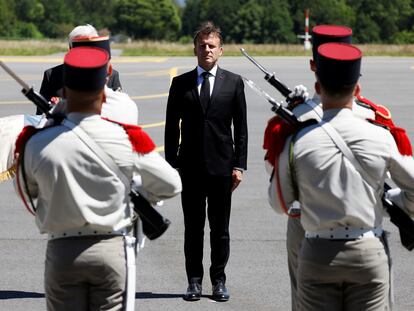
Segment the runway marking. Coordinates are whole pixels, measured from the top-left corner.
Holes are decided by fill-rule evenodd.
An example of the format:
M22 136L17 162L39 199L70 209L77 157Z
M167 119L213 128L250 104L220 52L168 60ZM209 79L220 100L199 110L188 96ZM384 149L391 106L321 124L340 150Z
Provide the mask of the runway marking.
M34 57L30 56L24 57L17 57L13 56L7 57L1 57L0 60L11 63L13 62L18 63L63 63L63 55L60 57ZM113 57L110 62L114 64L119 63L161 63L167 61L168 57Z
M161 122L146 124L140 125L141 128L150 128L163 126L165 125L165 121L161 121Z
M155 151L160 152L164 152L164 145L160 146L159 146L155 148Z
M178 67L172 67L169 71L170 81L170 85L171 83L173 78L177 76L178 74Z
M159 94L148 95L136 96L130 96L132 99L141 100L157 98L167 97L168 95L168 93L163 93Z
M138 72L122 73L122 76L147 76L151 77L160 76L164 76L169 74L169 70L158 70L154 71Z
M18 101L0 101L0 105L13 105L18 104L16 105L29 104L33 104L33 103L27 100L22 100Z

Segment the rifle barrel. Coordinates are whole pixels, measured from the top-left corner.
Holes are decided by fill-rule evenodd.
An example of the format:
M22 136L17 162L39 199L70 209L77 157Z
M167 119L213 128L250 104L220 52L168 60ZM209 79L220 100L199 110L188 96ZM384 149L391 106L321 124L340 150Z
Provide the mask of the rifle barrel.
M15 80L24 88L26 92L29 91L30 88L28 84L26 83L15 74L4 62L0 60L0 66Z

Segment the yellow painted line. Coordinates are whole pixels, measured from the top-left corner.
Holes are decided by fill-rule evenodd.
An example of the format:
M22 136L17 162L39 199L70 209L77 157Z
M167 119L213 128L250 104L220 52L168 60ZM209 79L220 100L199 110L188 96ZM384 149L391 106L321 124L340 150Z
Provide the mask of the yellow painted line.
M23 57L15 57L13 56L9 57L1 57L0 60L5 62L28 63L63 63L63 56L59 57L35 57L31 56ZM113 57L110 62L114 64L117 63L160 63L164 62L169 58L165 57Z
M142 72L138 72L122 73L122 76L158 76L162 76L170 74L168 70L158 70L156 71L150 71Z
M151 63L161 63L167 61L168 58L166 57L115 57L111 58L111 63L144 63L142 62Z
M163 126L165 125L165 121L160 121L162 122L148 124L140 125L141 128L150 128Z
M171 83L173 78L177 76L178 74L178 67L172 67L169 71L170 81L170 85Z
M33 103L27 100L22 100L20 101L0 101L0 105L18 105L33 104Z
M28 56L26 57L1 57L0 59L1 61L11 63L9 62L24 63L62 63L63 61L63 56L61 57L32 57Z
M160 147L156 147L155 150L155 151L160 152L164 152L164 146L158 146Z
M150 99L167 97L168 95L168 93L162 93L160 94L147 95L139 96L132 96L131 98L135 100L143 100ZM26 100L19 100L15 101L9 100L11 101L0 101L0 105L12 105L16 104L19 105L28 104L32 104L30 101Z
M43 77L40 75L19 75L20 78L24 81L32 80L36 80L36 81L41 79ZM0 75L0 82L16 81L14 79L8 76L4 76Z
M159 94L150 95L136 96L130 96L132 99L141 100L157 98L167 97L168 95L168 93L163 93Z

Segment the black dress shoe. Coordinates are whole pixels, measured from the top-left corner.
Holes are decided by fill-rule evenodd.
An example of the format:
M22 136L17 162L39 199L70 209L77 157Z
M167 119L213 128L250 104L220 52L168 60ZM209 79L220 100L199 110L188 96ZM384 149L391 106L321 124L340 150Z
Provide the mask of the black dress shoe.
M196 283L189 283L186 294L184 295L183 299L187 301L195 301L200 300L201 296L202 288L200 284Z
M219 302L223 302L228 301L230 296L228 291L226 287L223 282L219 282L213 287L212 298L212 299Z

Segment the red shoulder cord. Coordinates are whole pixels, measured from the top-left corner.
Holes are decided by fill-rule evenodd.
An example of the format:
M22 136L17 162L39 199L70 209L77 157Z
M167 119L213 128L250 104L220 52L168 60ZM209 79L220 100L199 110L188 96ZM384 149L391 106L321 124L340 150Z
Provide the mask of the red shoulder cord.
M275 116L269 120L267 126L265 130L264 137L263 147L266 151L265 160L269 162L274 168L274 178L276 178L276 188L278 196L279 202L282 208L287 215L293 218L297 218L301 216L297 214L293 215L289 214L282 192L280 184L280 178L278 166L279 157L284 147L287 137L294 133L295 130L294 127L285 122L278 116Z
M24 177L24 184L26 192L30 199L31 208L25 197L20 178L19 169L20 166L24 167L23 163L24 159L23 155L24 153L25 146L27 142L33 135L40 130L32 126L26 126L20 133L16 141L15 146L14 156L16 160L16 180L18 193L22 200L24 205L28 212L35 216L35 209L28 190L27 183ZM21 174L25 174L24 170Z
M138 153L145 154L150 152L154 150L156 146L150 137L140 126L121 123L107 118L101 118L103 119L116 124L121 125L126 132L131 143L134 151Z
M366 105L375 112L375 120L369 119L369 121L375 124L386 127L390 132L394 138L397 145L399 151L402 155L409 156L413 155L411 143L408 136L403 128L395 126L391 118L391 114L389 110L384 106L375 104L361 95L357 95L357 101Z

